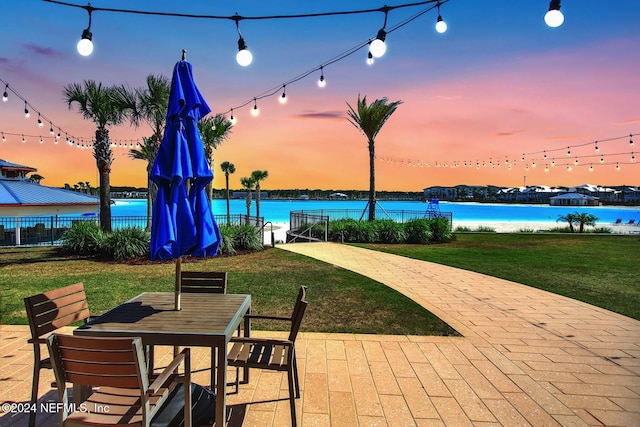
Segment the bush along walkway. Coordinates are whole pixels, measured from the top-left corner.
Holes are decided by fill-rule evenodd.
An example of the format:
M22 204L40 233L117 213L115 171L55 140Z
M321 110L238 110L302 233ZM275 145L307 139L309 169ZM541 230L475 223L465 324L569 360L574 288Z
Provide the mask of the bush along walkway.
M461 333L463 338L439 337L436 341L420 337L407 337L415 346L390 345L382 338L381 347L391 351L383 351L368 361L380 401L395 402L394 409L419 426L421 417L436 418L447 425L471 425L483 422L500 425L549 425L640 426L640 322L613 312L523 285L476 273L352 246L329 243L297 243L279 246L280 248L318 259L372 278L412 298ZM391 371L377 373L377 361L387 361ZM425 410L421 413L413 407L419 400Z

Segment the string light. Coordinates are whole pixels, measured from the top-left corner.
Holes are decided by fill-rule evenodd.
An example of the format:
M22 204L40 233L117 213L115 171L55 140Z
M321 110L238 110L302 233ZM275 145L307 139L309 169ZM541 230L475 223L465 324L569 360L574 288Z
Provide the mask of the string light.
M5 89L3 93L2 100L3 102L7 102L8 100L8 91L9 85L10 84L6 83Z
M238 43L238 52L236 55L236 60L239 65L245 67L251 64L253 59L252 53L248 49L245 41L240 31L239 26L239 20L243 18L236 13L233 19L235 20L237 31L239 36Z
M550 27L554 28L558 27L562 25L564 21L564 16L560 10L560 0L551 0L549 5L549 9L545 15L544 18L545 23Z
M6 138L4 134L4 132L2 132L2 141L5 142L6 142Z
M43 126L42 119L41 121L40 113L38 113L38 119L37 123L39 128L42 128Z
M438 14L437 21L435 27L436 31L441 34L445 33L447 30L447 25L440 14L440 2L439 0L437 4Z
M286 85L283 85L283 90L282 95L278 98L280 104L286 104L287 102L286 89Z
M255 117L259 115L259 110L258 108L256 99L254 97L254 105L252 109L251 110L251 115Z
M320 66L320 69L321 75L317 83L318 87L322 88L326 87L326 81L324 77L323 70L323 66Z
M22 137L21 142L24 144L26 141L23 133Z
M53 126L50 120L50 128L49 132L51 136L52 135L53 137L54 133Z
M87 28L83 30L80 41L78 42L76 47L79 54L83 56L90 56L93 50L92 34L90 30L92 19L92 12L94 9L90 4L86 6L81 6L87 11L89 20Z
M620 166L619 163L616 163L616 170L619 171L620 170Z
M28 107L27 101L25 99L24 103L25 101L25 107L24 112L25 118L29 118L30 116L30 115L29 111L27 107Z
M599 151L598 142L599 141L595 141L595 151L597 152Z
M635 163L635 157L632 151L631 156L631 162L634 163Z
M383 27L379 30L376 37L369 46L369 50L374 58L380 58L385 54L386 50L386 46L385 41L387 33L385 29L387 22L389 8L386 6L382 8L384 12L385 16Z
M629 144L632 148L634 145L634 143L632 139L630 139L634 136L631 134L628 136L630 137Z
M231 110L230 117L229 119L232 125L235 125L237 121L238 120L234 117L233 112L233 107Z
M568 148L567 155L568 156L572 155L571 154L571 152L570 147L566 147Z

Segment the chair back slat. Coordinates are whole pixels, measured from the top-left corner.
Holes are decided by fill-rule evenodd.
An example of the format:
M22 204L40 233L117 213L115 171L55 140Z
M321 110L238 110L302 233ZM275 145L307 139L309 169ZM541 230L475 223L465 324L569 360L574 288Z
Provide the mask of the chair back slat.
M227 281L227 272L191 271L181 271L181 289L183 293L226 293Z
M291 330L289 336L289 341L295 342L298 333L301 325L302 320L304 316L308 303L309 302L305 301L307 288L306 286L301 286L294 308L292 316L292 321Z
M140 389L143 385L140 381L141 376L140 369L140 360L144 360L140 338L101 338L69 336L54 333L48 339L49 347L54 364L54 368L65 381L80 385Z
M38 338L50 333L59 328L88 318L90 314L85 292L82 282L72 285L28 297L24 299L27 314L32 334L32 338Z

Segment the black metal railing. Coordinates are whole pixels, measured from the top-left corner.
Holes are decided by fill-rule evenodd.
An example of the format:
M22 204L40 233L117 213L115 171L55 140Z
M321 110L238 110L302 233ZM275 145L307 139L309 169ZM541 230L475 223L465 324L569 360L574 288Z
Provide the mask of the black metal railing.
M422 219L445 218L452 222L452 212L435 212L407 210L385 210L381 208L376 208L376 219L390 219L397 222L403 223L415 219ZM290 212L291 224L291 228L294 228L293 216L304 215L328 216L330 220L345 219L350 219L361 220L367 218L368 210L350 209L321 209L317 210L302 210Z

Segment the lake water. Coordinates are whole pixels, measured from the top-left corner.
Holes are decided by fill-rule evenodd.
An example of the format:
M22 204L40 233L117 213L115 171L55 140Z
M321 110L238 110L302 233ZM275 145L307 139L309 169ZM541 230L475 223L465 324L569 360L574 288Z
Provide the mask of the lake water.
M595 215L600 223L611 223L621 218L624 224L631 219L640 220L640 207L563 207L544 205L482 204L476 203L446 202L442 201L438 204L441 212L452 212L454 223L459 221L488 222L544 222L555 223L559 216L576 211L588 213ZM260 207L260 214L268 221L275 223L289 222L289 212L295 210L364 210L367 204L366 200L267 200L261 200ZM116 199L112 209L112 216L146 216L146 200L128 199ZM386 210L427 211L428 203L416 201L378 201L379 205ZM245 200L235 199L230 201L230 209L232 214L246 214ZM215 214L226 214L226 200L212 200L212 207ZM255 200L251 208L251 214L255 216Z

